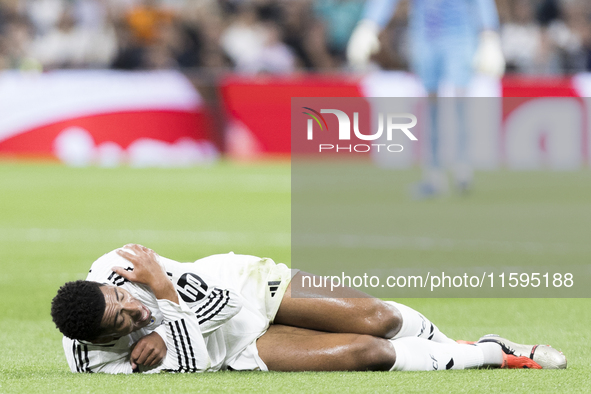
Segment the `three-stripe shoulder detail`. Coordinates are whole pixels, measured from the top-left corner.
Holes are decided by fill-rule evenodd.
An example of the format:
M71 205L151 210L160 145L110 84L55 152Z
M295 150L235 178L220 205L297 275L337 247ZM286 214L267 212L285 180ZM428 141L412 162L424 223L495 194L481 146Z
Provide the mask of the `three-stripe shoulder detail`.
M210 294L206 303L196 310L195 314L198 320L199 324L203 324L205 322L210 320L221 312L225 306L229 303L230 299L230 294L228 290L223 290L218 288L214 288Z

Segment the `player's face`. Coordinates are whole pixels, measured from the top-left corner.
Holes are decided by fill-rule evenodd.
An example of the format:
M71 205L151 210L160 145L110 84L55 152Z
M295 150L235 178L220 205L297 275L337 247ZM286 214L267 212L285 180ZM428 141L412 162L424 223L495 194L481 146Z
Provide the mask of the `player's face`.
M106 304L105 311L101 324L103 334L102 337L121 337L146 326L151 322L151 313L149 309L136 299L127 290L113 286L102 286L101 289L104 295Z

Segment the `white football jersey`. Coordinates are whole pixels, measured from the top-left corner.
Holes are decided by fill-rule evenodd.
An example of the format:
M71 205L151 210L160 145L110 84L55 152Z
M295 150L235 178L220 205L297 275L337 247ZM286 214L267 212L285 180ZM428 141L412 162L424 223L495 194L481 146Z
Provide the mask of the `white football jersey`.
M157 300L147 286L130 282L111 270L115 265L132 271L133 265L112 250L94 262L86 279L123 288L128 291L152 312L150 325L110 343L98 345L64 337L63 346L71 371L78 372L133 373L130 361L131 346L141 338L155 331L163 338L167 346L167 355L159 367L139 372L152 373L163 371L180 372L194 372L215 371L228 368L248 346L265 332L281 300L274 306L265 305L265 293L269 299L269 289L266 282L268 272L258 268L276 266L272 260L249 256L230 254L210 256L192 263L181 263L159 256L159 261L177 290L180 306L166 300Z

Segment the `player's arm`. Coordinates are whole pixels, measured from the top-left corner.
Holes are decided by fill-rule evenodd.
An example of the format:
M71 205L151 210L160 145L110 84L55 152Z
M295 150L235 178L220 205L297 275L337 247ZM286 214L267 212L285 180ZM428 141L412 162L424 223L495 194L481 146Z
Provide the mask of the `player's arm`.
M373 22L380 28L378 29L383 29L388 23L394 14L398 4L400 0L368 0L365 5L364 12L362 20L368 20Z
M77 373L94 373L99 372L113 374L131 374L133 370L129 360L129 348L120 346L116 343L112 344L98 345L93 344L71 339L64 336L62 342L68 364L72 372Z
M347 47L347 59L352 66L359 68L365 67L368 63L371 56L379 51L380 45L378 36L380 32L387 24L394 14L399 0L368 0L365 5L363 17L357 25L352 34Z
M474 68L482 74L500 78L504 73L506 64L502 51L500 37L498 32L500 23L497 8L494 0L473 0L476 8L475 12L480 22L480 34L478 47L474 59Z
M214 331L240 311L242 307L242 300L239 294L235 291L222 285L223 278L209 277L203 273L199 273L196 280L204 284L199 290L193 287L186 289L175 287L179 293L184 291L185 296L195 296L199 291L204 296L198 301L189 301L184 297L184 302L194 302L189 304L196 315L199 322L202 335L206 336ZM133 270L132 263L118 254L118 249L104 255L94 262L86 279L97 282L120 286L129 291L140 301L150 308L158 308L157 300L151 289L145 285L131 282L112 270L115 265L127 270ZM179 263L156 254L158 263L166 269L168 263L174 266Z
M165 340L167 333L166 326L158 326L156 330L140 339L130 347L125 338L105 344L98 344L75 340L65 337L63 339L63 345L70 370L75 373L93 373L126 374L148 370L157 367L165 358L167 351Z
M488 30L497 31L499 30L500 23L495 1L493 0L475 0L476 12L478 17L480 21L481 30L484 31Z
M203 336L200 330L196 316L179 297L174 286L167 276L163 268L159 263L156 253L149 249L138 245L127 245L124 249L120 249L117 253L132 263L134 268L131 272L119 267L113 267L113 271L131 282L147 285L157 298L158 306L164 317L162 328L158 333L166 343L167 355L159 368L144 372L156 372L163 370L174 372L197 372L207 370L211 365ZM138 357L142 357L141 352Z

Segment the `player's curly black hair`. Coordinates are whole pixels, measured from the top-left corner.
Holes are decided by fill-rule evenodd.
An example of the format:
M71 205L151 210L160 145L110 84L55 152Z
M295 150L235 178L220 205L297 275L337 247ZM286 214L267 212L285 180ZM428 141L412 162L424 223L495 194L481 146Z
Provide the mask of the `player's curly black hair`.
M106 305L104 296L100 289L102 285L96 282L80 280L64 284L58 291L52 302L51 309L52 318L57 327L63 335L72 339L91 341L97 338L101 333L101 323L104 313Z

